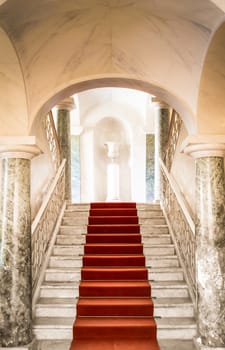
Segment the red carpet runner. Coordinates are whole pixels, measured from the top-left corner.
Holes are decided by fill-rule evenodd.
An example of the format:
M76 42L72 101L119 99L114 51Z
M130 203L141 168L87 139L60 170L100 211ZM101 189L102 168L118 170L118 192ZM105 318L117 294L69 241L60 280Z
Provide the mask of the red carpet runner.
M79 289L79 299L77 305L77 316L73 328L73 339L70 350L159 350L156 335L156 326L153 316L153 303L151 297L151 289L148 279L148 274L143 253L140 230L135 203L92 203L91 207L84 251L83 264Z

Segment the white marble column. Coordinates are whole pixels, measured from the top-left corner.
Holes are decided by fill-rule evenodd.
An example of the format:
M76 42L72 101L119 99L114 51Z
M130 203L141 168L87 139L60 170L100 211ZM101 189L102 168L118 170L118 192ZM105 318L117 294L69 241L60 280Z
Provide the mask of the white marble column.
M38 148L34 145L16 144L18 145L6 144L1 144L2 137L0 143L1 186L0 195L0 279L1 283L0 288L0 348L27 349L31 349L33 345L32 322L32 304L31 245L30 182L30 159L40 153ZM26 141L30 137L25 137Z
M165 148L167 143L168 137L169 125L170 107L166 104L160 101L155 98L153 100L155 107L155 182L154 197L154 201L156 202L160 201L160 194L161 190L160 179L160 165L159 158L163 159L164 157Z
M216 349L220 350L225 349L225 182L224 165L225 147L224 136L220 137L203 137L193 139L184 147L184 152L193 156L196 160L196 257L197 281L198 303L197 307L198 337L196 340L196 345L198 349L205 350Z
M119 201L119 165L117 161L117 160L119 156L119 144L116 142L106 142L105 144L107 147L107 153L109 160L109 164L107 164L107 197L106 201L110 202L111 201Z
M61 160L66 158L65 175L65 198L71 201L71 135L70 116L70 112L75 108L74 99L70 97L65 99L57 105L58 110L57 115L57 131L58 137L61 153Z

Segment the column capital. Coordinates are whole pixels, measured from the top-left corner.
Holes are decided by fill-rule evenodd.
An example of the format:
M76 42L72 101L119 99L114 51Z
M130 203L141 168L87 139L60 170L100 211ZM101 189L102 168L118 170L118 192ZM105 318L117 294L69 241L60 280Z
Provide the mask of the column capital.
M36 138L33 136L21 136L15 137L7 136L5 137L0 137L0 159L3 158L16 158L31 159L36 156L40 154L41 152L40 148L36 145Z
M66 110L70 111L76 108L75 101L74 103L74 99L73 97L69 97L65 99L58 103L57 106L58 110Z
M181 152L191 156L196 159L198 158L213 157L225 157L225 139L224 135L189 135L183 142L181 146Z
M153 97L152 100L153 105L157 108L162 109L169 109L170 107L168 104L157 97Z

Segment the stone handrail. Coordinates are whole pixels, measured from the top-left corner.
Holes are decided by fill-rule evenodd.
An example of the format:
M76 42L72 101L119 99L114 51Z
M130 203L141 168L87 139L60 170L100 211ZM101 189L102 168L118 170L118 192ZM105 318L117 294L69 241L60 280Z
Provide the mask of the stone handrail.
M52 238L53 233L59 219L62 208L64 204L65 192L65 165L66 161L63 160L59 168L53 181L50 186L41 206L33 222L31 227L32 239L32 269L33 289L33 293L35 293L43 266L45 262L49 245Z
M60 153L61 155L60 146L58 141L57 132L55 126L53 115L51 110L49 112L45 118L44 121L44 128L45 130L48 143L51 156L55 171L57 171L60 165L60 159L61 161Z
M167 169L164 163L160 159L161 169L161 204L174 242L179 259L184 271L186 281L188 283L190 295L196 308L197 302L196 272L196 265L195 256L196 248L195 229L195 225L183 195L175 181Z
M168 140L167 145L165 151L165 159L164 157L165 164L168 170L170 171L172 164L176 148L179 136L182 123L182 120L177 112L176 112L173 108L172 113L170 124L168 135Z

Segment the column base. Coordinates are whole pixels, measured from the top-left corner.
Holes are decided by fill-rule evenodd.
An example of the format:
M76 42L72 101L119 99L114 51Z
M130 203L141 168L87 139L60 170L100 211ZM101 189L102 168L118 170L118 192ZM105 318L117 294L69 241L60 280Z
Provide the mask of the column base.
M197 337L193 339L194 341L195 346L197 350L225 350L225 347L209 347L205 345L204 346L201 342L201 338L197 338Z
M36 350L38 349L37 345L38 347L38 343L36 339L33 339L33 340L30 344L16 347L0 347L0 350Z

